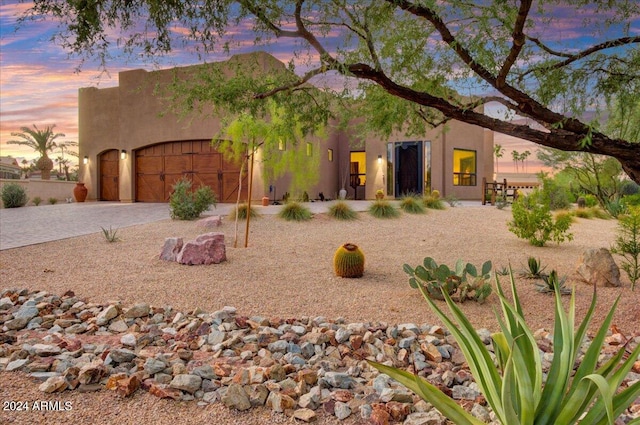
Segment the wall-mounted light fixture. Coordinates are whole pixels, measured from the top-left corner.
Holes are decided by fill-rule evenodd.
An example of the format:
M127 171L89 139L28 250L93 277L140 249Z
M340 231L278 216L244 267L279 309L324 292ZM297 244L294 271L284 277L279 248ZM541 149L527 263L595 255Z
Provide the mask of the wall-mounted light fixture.
M83 159L83 163L84 165L88 164L88 156L84 156Z
M124 149L122 149L120 155L120 159L124 160L125 159L127 158L127 151Z
M377 160L379 165L382 164L382 155L378 155Z

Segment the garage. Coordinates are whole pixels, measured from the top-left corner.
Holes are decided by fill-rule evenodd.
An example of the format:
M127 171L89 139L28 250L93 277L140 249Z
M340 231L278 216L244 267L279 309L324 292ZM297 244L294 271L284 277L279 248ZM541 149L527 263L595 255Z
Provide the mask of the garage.
M219 202L226 203L235 203L237 198L239 182L240 166L224 159L223 155L215 150L208 140L169 142L141 148L135 152L135 199L139 202L168 202L173 186L177 180L184 176L192 180L194 189L203 186L210 186L217 196ZM247 191L247 176L243 176L241 199L246 199Z

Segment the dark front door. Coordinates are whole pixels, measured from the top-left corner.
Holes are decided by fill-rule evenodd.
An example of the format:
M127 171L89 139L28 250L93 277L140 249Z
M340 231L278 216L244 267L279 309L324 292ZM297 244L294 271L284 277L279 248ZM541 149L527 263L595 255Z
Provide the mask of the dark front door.
M395 195L397 197L405 195L414 194L421 195L423 191L423 168L422 163L423 147L421 142L404 142L396 144L395 149L396 180Z
M99 158L100 174L100 192L99 199L105 201L119 201L119 151L114 149L102 153Z

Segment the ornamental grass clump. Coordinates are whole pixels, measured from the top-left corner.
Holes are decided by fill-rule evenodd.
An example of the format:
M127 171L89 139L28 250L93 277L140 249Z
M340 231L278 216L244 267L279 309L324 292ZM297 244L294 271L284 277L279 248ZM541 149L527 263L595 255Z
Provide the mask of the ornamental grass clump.
M439 198L439 193L437 198L433 196L434 191L433 191L431 196L427 196L423 197L423 205L427 208L429 209L444 210L446 207L443 201Z
M337 276L345 278L358 278L363 276L365 258L363 253L357 245L350 243L346 243L337 249L334 255L334 271Z
M377 218L385 218L383 219L392 218L396 218L400 216L399 210L392 205L389 201L383 200L377 200L372 202L368 210L370 214Z
M343 201L338 201L329 207L328 212L329 216L339 220L343 220L347 221L357 219L357 212L351 208L349 204Z
M411 214L424 214L426 211L424 206L420 200L414 196L406 196L401 199L400 204L400 208L404 211Z
M278 214L279 217L288 221L306 221L312 219L312 213L307 207L296 201L288 201L283 207Z
M512 302L507 299L497 278L496 289L503 316L498 318L501 331L492 335L494 358L469 320L446 292L442 291L449 313L445 314L428 295L423 287L419 287L427 303L455 338L467 361L474 379L494 413L498 422L505 425L528 424L544 425L603 424L613 425L615 421L640 395L640 380L620 389L622 383L640 354L640 343L635 348L622 346L615 355L599 364L599 357L619 299L615 302L585 351L581 349L597 304L595 290L590 307L577 330L574 329L575 317L575 293L572 293L567 312L563 306L559 289L555 288L555 324L553 334L553 359L548 372L543 371L540 351L532 331L528 326L518 297L513 271L510 271ZM435 407L445 416L458 425L479 425L483 423L430 383L417 375L379 363L369 361L371 365L407 387Z
M247 218L247 213L248 209L250 212L249 214L251 218L259 218L261 215L253 206L249 209L246 203L240 205L236 208L232 209L229 214L229 220L235 220L237 215L237 219L246 220Z

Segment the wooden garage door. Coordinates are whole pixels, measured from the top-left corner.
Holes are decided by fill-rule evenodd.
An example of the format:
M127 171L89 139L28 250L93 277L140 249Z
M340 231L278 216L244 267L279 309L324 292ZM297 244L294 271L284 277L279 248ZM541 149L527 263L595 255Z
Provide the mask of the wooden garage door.
M136 151L136 200L143 202L168 202L173 186L184 175L192 180L194 189L205 185L211 187L218 197L219 202L236 202L240 166L228 161L210 145L210 141L188 141L184 142L171 142L152 146ZM246 198L247 190L247 180L246 175L243 180L241 197Z
M105 201L119 201L119 154L118 150L110 150L103 153L99 156L100 176L100 192L99 199Z

